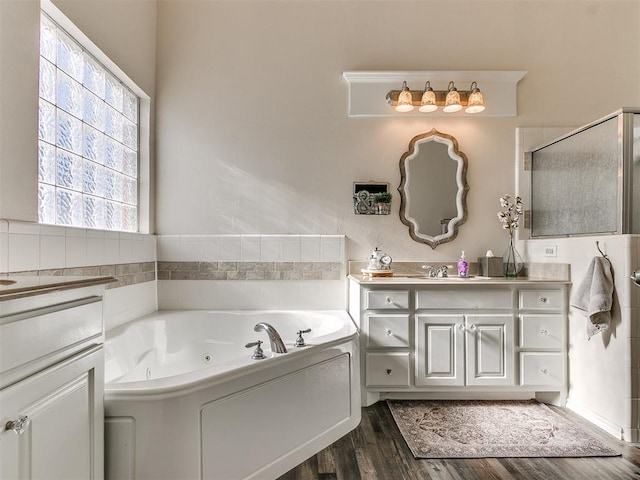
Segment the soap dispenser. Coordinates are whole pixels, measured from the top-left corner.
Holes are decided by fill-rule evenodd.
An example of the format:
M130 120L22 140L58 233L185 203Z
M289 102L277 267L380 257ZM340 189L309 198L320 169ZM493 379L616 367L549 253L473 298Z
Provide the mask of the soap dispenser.
M464 278L468 277L469 271L469 265L466 259L465 252L466 251L462 251L461 256L457 264L458 277L460 277Z

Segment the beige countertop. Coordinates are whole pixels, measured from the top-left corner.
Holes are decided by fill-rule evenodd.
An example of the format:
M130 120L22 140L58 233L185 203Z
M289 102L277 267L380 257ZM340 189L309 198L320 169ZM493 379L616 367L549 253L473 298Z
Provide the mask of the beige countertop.
M550 278L535 278L519 277L515 278L471 276L467 278L461 278L456 276L433 278L429 278L422 275L411 275L395 274L391 277L375 277L370 279L368 275L356 274L350 274L348 278L362 285L404 285L408 286L423 285L463 285L467 286L480 287L484 285L525 285L546 283L559 284L570 284L570 281Z
M0 301L4 301L9 300L48 293L56 291L106 284L116 281L113 277L107 276L92 277L88 276L30 276L10 275L0 277Z

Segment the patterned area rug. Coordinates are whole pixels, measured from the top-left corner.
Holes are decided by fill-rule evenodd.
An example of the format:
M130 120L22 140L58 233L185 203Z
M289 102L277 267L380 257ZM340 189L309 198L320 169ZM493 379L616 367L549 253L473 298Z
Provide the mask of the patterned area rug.
M615 456L621 455L600 442L569 421L558 415L545 405L534 400L519 401L410 401L386 400L402 435L416 458L472 458L495 457L570 457Z

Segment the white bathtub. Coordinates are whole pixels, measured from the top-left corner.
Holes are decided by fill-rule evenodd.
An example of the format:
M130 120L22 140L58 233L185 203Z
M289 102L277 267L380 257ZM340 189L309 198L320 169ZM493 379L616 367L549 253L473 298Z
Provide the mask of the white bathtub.
M158 312L108 331L105 343L105 435L106 479L195 479L272 479L284 473L353 429L360 421L359 363L357 330L345 311L183 311L179 312ZM289 353L272 353L266 332L255 332L253 326L261 321L276 327L287 347ZM266 360L253 360L244 344L262 339ZM305 335L306 347L293 347L297 332L311 327L311 332Z

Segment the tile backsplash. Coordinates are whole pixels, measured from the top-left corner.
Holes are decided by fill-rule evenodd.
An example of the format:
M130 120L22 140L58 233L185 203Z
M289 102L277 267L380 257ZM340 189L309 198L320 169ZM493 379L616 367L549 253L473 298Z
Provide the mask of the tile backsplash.
M345 256L345 237L341 235L159 235L158 240L158 300L160 309L187 309L208 308L231 309L344 309L346 265Z
M23 222L0 220L0 273L42 270L149 262L156 262L156 238L152 235L86 229L45 225Z
M158 261L187 262L191 261L206 262L345 262L345 237L341 235L158 235Z
M193 309L206 308L241 309L344 309L346 304L345 279L346 274L345 235L150 235L105 231L0 220L0 274L61 275L109 275L118 278L105 295L105 321L109 327L156 309Z

